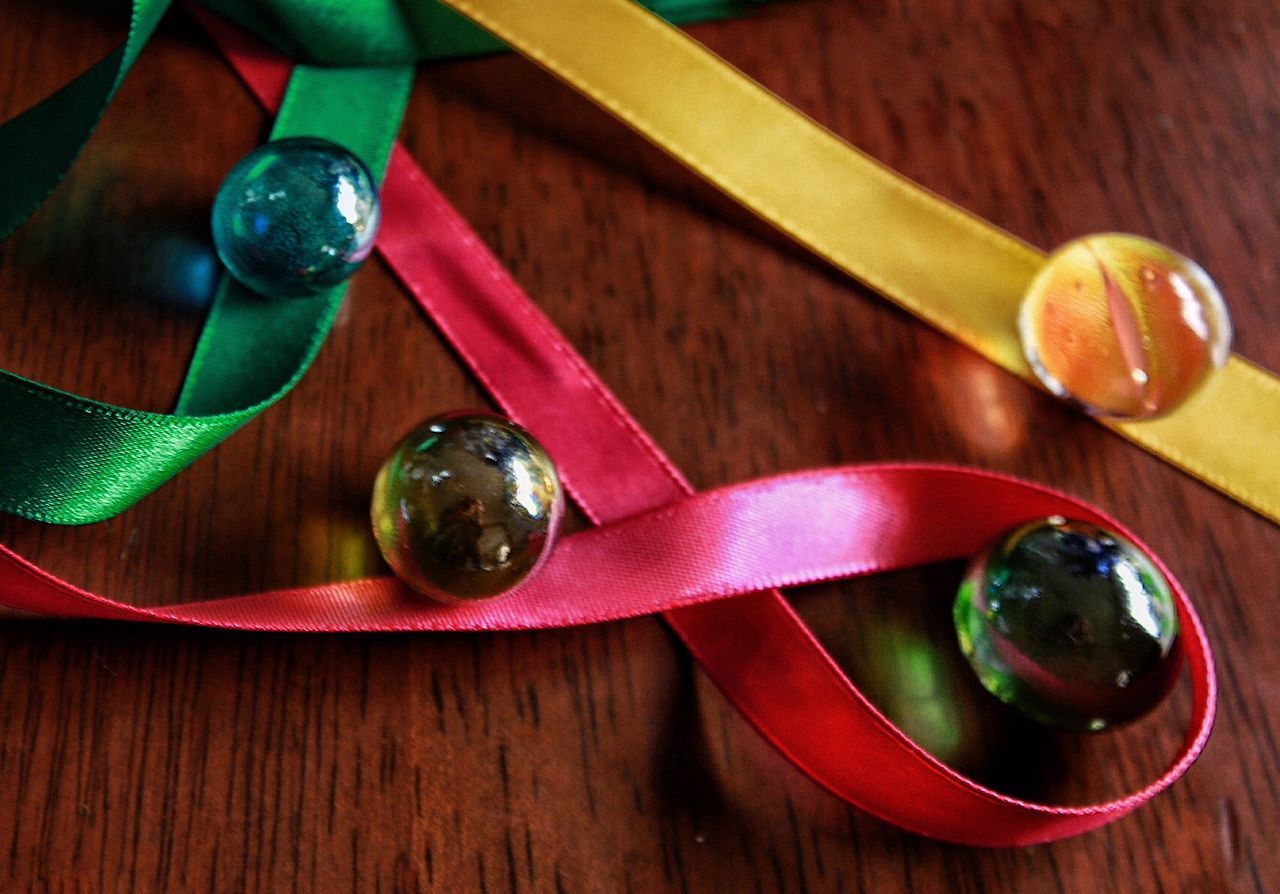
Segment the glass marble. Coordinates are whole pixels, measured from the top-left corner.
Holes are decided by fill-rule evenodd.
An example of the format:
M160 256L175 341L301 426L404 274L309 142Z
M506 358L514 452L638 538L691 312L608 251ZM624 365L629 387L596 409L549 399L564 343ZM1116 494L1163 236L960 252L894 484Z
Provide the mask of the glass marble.
M383 557L401 580L420 593L448 602L494 597L515 588L534 574L549 553L564 512L564 498L555 465L540 444L520 427L491 413L451 413L429 419L405 435L383 464L374 483L371 513L374 533Z
M380 221L380 205L375 179L362 160L337 144L314 137L297 137L271 141L251 152L230 171L219 190L212 209L213 240L218 255L231 274L251 290L271 297L299 297L322 291L347 279L371 253Z
M1039 722L1075 730L1094 731L1135 719L1156 705L1169 691L1179 670L1178 617L1169 582L1149 558L1128 540L1095 525L1054 517L1028 523L1001 537L971 561L954 604L954 620L962 650L986 690Z
M1024 354L1039 379L1055 395L1075 402L1096 415L1124 419L1155 417L1171 410L1187 399L1229 357L1232 331L1227 310L1219 289L1197 263L1155 242L1137 236L1100 233L1069 242L1052 254L1031 284L1021 307L1019 326Z

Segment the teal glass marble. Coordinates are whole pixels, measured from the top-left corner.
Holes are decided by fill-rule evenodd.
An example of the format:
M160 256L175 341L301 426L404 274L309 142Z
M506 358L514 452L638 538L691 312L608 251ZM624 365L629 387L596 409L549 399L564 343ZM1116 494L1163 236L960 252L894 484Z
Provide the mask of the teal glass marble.
M564 512L563 493L555 466L543 447L525 429L490 413L468 412L436 416L413 429L398 443L380 469L373 488L370 519L381 554L399 578L419 593L447 602L488 598L508 592L528 580L548 557Z
M1168 580L1146 555L1127 539L1097 526L1056 516L1028 523L999 538L971 561L954 604L954 620L962 650L987 691L1039 722L1074 730L1095 731L1136 719L1156 705L1169 692L1179 669L1177 610Z
M335 143L314 137L297 137L270 141L247 155L229 172L216 197L212 213L213 240L218 255L230 273L250 290L272 297L299 297L322 291L347 279L371 253L379 224L380 210L376 180L361 159Z

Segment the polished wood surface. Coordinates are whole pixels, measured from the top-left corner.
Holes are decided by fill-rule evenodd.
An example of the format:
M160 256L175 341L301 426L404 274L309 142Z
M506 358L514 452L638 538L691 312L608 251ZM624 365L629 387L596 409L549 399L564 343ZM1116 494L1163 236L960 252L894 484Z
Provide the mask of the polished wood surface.
M845 891L1273 891L1280 887L1280 652L1274 645L1280 530L970 354L772 234L558 83L509 55L422 68L402 138L446 193L692 480L705 487L803 466L916 458L991 467L1052 484L1111 509L1163 555L1195 596L1217 650L1223 693L1219 726L1200 762L1178 786L1129 818L1073 841L1017 850L971 850L907 835L835 800L792 769L723 701L658 619L523 635L268 636L22 619L0 620L0 891ZM1158 4L795 0L692 29L699 39L800 108L907 175L1040 246L1099 229L1144 232L1196 257L1217 277L1233 309L1241 354L1280 370L1280 16L1264 0ZM0 518L2 541L76 584L148 604L381 573L366 519L369 484L385 450L421 416L485 402L481 392L377 261L356 276L343 314L315 367L291 396L140 505L109 523L71 530ZM199 286L210 200L225 170L263 137L265 118L186 16L168 17L73 172L31 221L0 247L0 366L83 394L153 410L171 405L201 314L174 296ZM1155 776L1175 750L1189 711L1186 686L1151 719L1113 734L1085 738L1045 733L1011 719L972 684L949 634L949 603L959 569L948 565L793 593L796 605L867 694L940 756L1007 791L1068 803L1117 795ZM121 16L97 4L0 3L0 112L6 117L53 90L120 40Z

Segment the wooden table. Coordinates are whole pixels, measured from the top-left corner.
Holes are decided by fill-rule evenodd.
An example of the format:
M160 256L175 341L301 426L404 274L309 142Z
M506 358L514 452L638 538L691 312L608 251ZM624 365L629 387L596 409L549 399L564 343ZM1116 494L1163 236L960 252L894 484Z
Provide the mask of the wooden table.
M1157 548L1196 596L1218 653L1223 694L1218 729L1200 763L1169 794L1106 830L1049 846L991 852L911 836L835 801L788 766L729 708L658 619L524 635L249 635L23 619L0 623L0 891L1186 891L1275 891L1280 884L1280 652L1274 645L1280 530L994 368L772 234L583 100L519 59L507 56L424 67L402 135L413 154L693 481L705 487L799 467L910 458L970 464L1046 481L1109 508ZM1280 139L1280 18L1270 2L1156 3L867 2L797 0L692 30L699 39L829 127L925 185L1041 246L1099 229L1147 233L1201 260L1228 294L1243 355L1280 369ZM387 447L418 418L485 399L384 268L375 261L355 278L344 312L315 367L291 396L140 505L107 524L69 530L2 518L2 541L79 585L150 604L382 573L365 518L370 480ZM170 14L75 170L31 222L0 247L0 366L100 399L160 410L171 404L201 316L177 298L200 285L210 200L225 170L264 135L264 116L184 14ZM871 698L939 755L1008 791L1064 802L1113 796L1153 777L1175 749L1189 710L1186 686L1149 721L1090 739L1042 732L1011 719L973 684L951 639L947 609L959 568L948 565L793 593L795 604ZM119 41L121 16L93 5L8 0L0 30L0 110L6 117L51 91Z

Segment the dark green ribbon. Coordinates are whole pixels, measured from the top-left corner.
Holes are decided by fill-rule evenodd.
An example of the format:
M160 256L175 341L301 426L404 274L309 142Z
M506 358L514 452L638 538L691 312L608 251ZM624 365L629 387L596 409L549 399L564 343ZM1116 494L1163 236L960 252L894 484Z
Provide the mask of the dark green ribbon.
M91 523L117 514L159 486L288 392L304 374L326 337L346 289L340 286L306 299L272 300L251 293L223 276L201 336L174 415L151 413L103 404L0 371L0 509L42 521L67 524ZM125 45L50 99L0 128L0 164L7 170L35 170L47 179L19 196L4 198L0 219L14 223L48 192L76 154L164 9L168 0L135 0L131 33ZM270 136L314 135L336 141L362 157L374 172L383 172L406 104L413 74L412 67L332 68L297 66ZM54 154L38 136L54 134L61 164L40 161L41 153Z
M173 414L150 413L101 403L0 371L0 511L58 524L87 524L118 514L162 484L282 397L300 380L321 347L341 303L345 286L306 299L270 300L253 294L223 276ZM394 0L210 0L213 5L296 56L341 67L296 66L270 137L313 135L333 140L361 156L374 172L383 172L406 105L416 59L500 49L502 45L451 11L428 0L401 3ZM21 172L0 195L0 235L7 235L39 205L70 167L169 4L169 0L133 0L129 34L123 45L45 101L0 126L0 170ZM652 0L647 6L683 22L731 13L746 5L742 0Z

